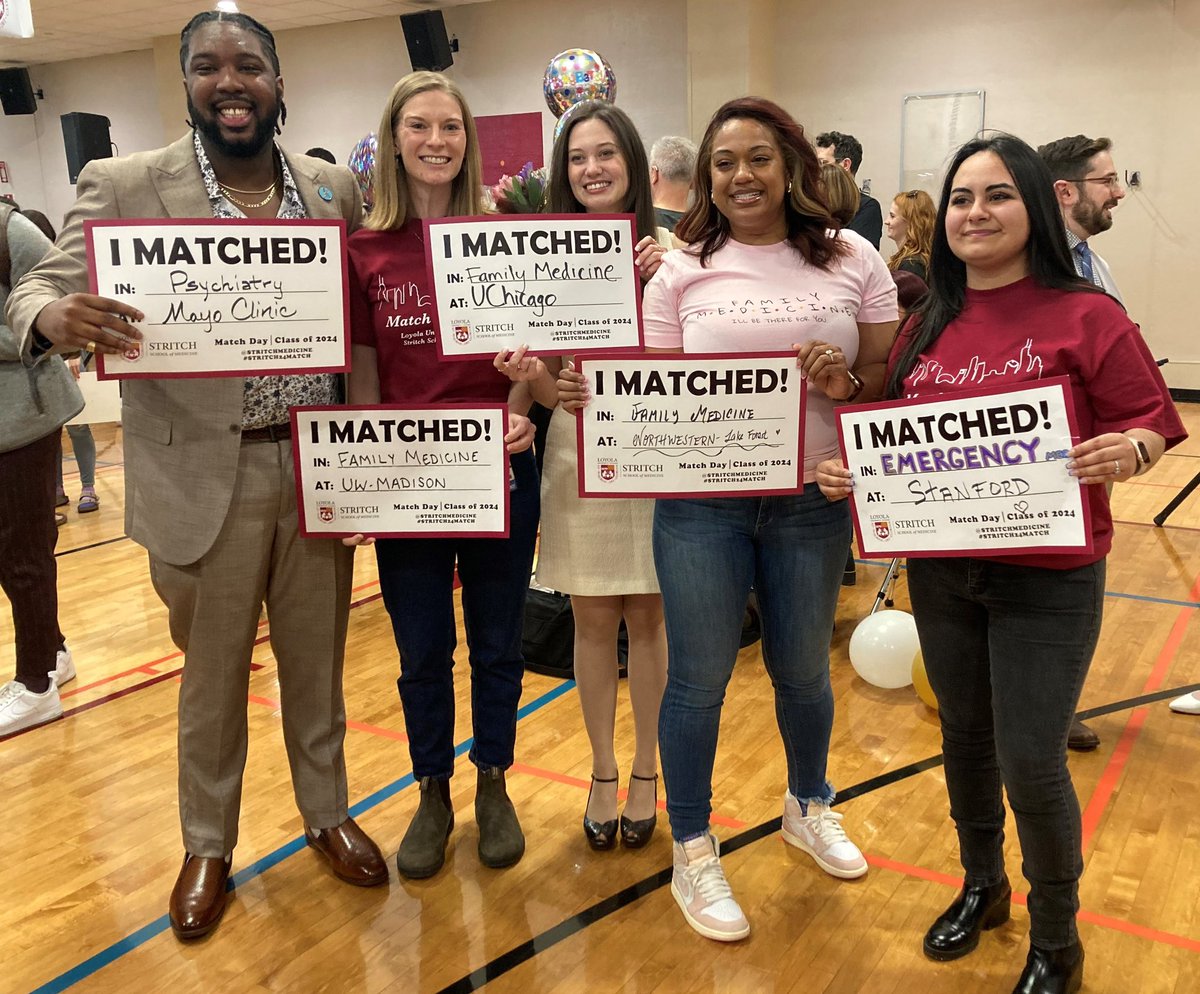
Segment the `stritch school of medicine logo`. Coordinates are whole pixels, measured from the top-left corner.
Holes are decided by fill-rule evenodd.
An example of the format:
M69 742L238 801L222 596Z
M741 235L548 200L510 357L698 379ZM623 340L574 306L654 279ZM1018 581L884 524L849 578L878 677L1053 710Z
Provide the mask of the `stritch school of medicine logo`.
M141 350L140 346L134 345L127 349L122 353L122 357L129 362L137 362L141 357ZM0 0L0 4L2 4L4 0Z
M615 462L609 461L600 461L598 468L598 474L601 481L606 482L611 482L617 478L617 466Z
M873 528L875 536L882 541L887 541L890 537L890 522L888 518L873 518Z
M335 508L335 504L331 502L317 502L318 518L323 522L333 522L336 513Z
M467 343L470 339L470 327L469 322L463 322L454 324L454 336L456 341L461 344Z

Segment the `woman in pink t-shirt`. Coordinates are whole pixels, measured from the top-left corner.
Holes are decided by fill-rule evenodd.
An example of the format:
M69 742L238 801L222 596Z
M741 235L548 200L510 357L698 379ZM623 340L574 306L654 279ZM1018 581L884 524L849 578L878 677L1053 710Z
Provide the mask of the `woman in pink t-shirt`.
M1106 486L1142 473L1186 435L1152 356L1121 305L1075 274L1049 172L1037 154L1020 139L1004 134L973 140L958 151L947 173L935 227L928 290L896 344L889 366L888 395L925 398L991 385L998 389L1047 377L1068 375L1081 441L1069 451L1069 472L1087 487L1094 551L1087 553L912 558L908 564L909 590L928 676L939 703L947 788L965 874L964 889L924 935L924 954L935 960L956 960L976 948L981 932L1007 922L1012 892L1005 870L1003 786L1015 818L1029 890L1030 952L1014 994L1070 994L1081 986L1084 956L1075 924L1082 859L1080 810L1065 760L1068 733L1099 634L1112 525ZM831 501L850 495L852 480L838 459L818 466L818 481Z
M690 926L709 938L727 941L747 936L750 927L722 875L717 841L709 832L712 778L722 703L738 652L744 604L753 585L762 612L764 661L776 690L776 712L787 758L788 782L784 801L783 836L835 877L852 878L866 873L866 863L831 809L835 793L826 776L833 709L828 652L851 525L845 508L827 502L813 482L816 463L836 452L835 405L878 397L897 318L895 286L878 252L854 232L837 232L821 191L819 162L801 127L775 103L747 97L727 103L713 116L700 147L695 186L696 204L675 230L690 248L669 254L647 288L643 308L647 346L666 352L728 353L793 350L808 381L802 492L783 496L657 500L654 524L654 550L666 619L670 663L658 730L674 846L673 894Z

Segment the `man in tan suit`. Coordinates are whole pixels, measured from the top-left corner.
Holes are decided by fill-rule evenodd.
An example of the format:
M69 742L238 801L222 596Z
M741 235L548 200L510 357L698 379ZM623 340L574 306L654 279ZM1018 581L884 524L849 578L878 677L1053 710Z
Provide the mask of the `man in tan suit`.
M123 402L127 533L148 549L151 579L169 611L172 638L186 655L179 707L179 799L185 858L169 904L171 925L182 939L205 935L220 921L237 829L247 738L246 698L250 663L261 607L266 604L282 699L283 728L295 794L309 845L327 859L337 877L364 886L386 881L387 868L377 847L348 816L343 745L345 721L341 681L354 552L335 541L299 538L287 407L341 400L336 376L279 376L125 381ZM77 198L55 249L11 294L8 315L16 334L31 337L33 351L122 352L143 336L128 323L144 316L126 303L89 295L82 222L98 218L344 218L353 231L362 213L357 185L347 169L284 153L272 139L286 113L273 36L248 15L209 12L195 16L181 34L181 64L194 133L157 151L91 162L80 175Z

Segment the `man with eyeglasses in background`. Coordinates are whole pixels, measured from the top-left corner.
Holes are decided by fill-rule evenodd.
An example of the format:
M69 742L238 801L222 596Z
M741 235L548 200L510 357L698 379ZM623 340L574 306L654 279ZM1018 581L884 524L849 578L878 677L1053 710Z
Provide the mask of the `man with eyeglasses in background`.
M1126 195L1111 156L1112 140L1104 137L1094 139L1079 135L1062 138L1039 147L1038 152L1051 171L1076 272L1123 303L1122 299L1107 263L1090 248L1088 239L1109 229L1113 224L1112 211Z
M1112 211L1126 195L1111 157L1112 140L1104 137L1094 139L1081 135L1062 138L1040 146L1037 151L1053 175L1055 192L1063 218L1072 260L1077 273L1124 304L1110 269L1105 260L1090 248L1088 239L1112 227ZM1098 734L1077 718L1069 731L1068 748L1078 751L1091 751L1101 743Z

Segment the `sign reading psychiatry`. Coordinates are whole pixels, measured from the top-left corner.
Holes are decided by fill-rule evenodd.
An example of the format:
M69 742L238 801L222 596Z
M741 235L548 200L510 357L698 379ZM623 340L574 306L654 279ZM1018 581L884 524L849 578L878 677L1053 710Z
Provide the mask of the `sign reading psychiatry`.
M145 313L140 346L121 355L98 355L99 378L248 376L275 373L343 372L349 368L348 293L345 270L345 223L341 220L273 220L240 222L211 219L88 221L84 223L92 292L130 304Z
M855 477L854 520L862 555L883 557L956 556L998 554L1086 552L1092 549L1089 507L1079 483L1067 473L1067 453L1078 436L1066 378L1051 378L1009 390L981 389L925 401L904 401L844 407L837 412L843 456Z
M653 354L606 359L594 356L580 357L576 364L588 379L592 396L577 421L579 489L581 497L686 497L794 493L803 486L804 379L797 368L794 352L731 356Z
M378 405L359 408L320 406L290 408L302 536L442 537L460 535L491 538L508 537L509 465L504 440L508 421L505 405L439 405L417 408Z
M641 285L636 266L636 233L632 215L574 215L510 216L426 221L425 235L429 279L434 292L439 354L443 359L462 359L492 355L525 344L535 354L567 354L585 350L635 350L641 348Z

